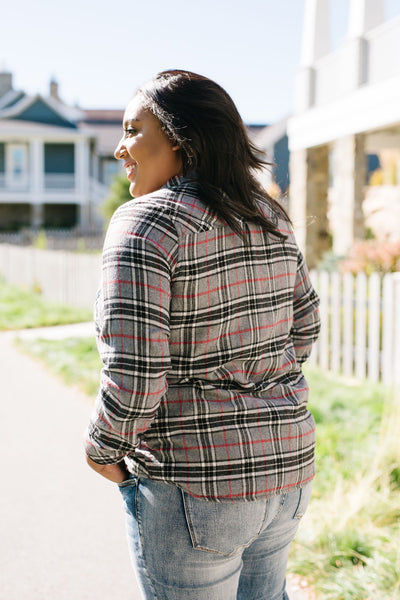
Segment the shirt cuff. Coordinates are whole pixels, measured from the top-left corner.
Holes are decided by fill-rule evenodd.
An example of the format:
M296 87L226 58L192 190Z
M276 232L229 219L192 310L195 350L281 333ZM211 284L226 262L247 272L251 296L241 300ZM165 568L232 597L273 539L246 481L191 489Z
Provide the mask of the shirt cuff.
M102 465L109 464L116 464L122 461L129 453L122 453L119 451L106 447L102 446L93 436L87 428L84 440L84 449L88 457L92 460L98 464Z

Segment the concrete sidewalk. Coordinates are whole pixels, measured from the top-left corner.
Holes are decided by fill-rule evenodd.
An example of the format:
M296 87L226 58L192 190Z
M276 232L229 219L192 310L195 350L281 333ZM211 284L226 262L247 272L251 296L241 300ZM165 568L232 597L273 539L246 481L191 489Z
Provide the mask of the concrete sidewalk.
M0 454L2 461L2 491L0 498L0 600L140 600L141 596L130 565L125 537L122 501L117 487L92 472L83 461L82 438L91 410L90 399L78 390L64 385L44 368L40 362L19 352L12 343L16 333L0 333L0 351L2 371L2 395L0 405ZM92 323L18 332L22 338L44 337L55 339L72 336L93 334ZM290 600L308 600L308 596L292 584L289 590Z
M0 413L1 432L0 445L2 491L0 497L0 600L138 600L140 596L130 565L125 537L123 508L118 489L91 471L84 461L82 439L91 409L90 400L78 390L67 387L46 371L38 361L18 352L12 344L13 334L3 332L0 336L0 350L2 374Z

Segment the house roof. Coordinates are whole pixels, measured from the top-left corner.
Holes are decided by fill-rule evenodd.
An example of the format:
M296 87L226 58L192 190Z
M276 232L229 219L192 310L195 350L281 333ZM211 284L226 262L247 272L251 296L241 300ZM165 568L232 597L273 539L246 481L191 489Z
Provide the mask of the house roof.
M96 132L89 128L85 131L81 131L75 128L64 127L38 122L32 122L15 119L0 119L0 138L5 138L13 136L22 137L25 139L32 135L45 136L49 138L55 137L59 139L60 137L75 138L79 137L88 138L92 138L96 137Z
M264 130L264 129L269 126L265 124L245 124L246 129L249 135L250 139L254 140L256 138L260 131Z
M25 95L25 93L21 91L11 90L10 90L0 97L0 111L3 109L9 108L21 100Z
M113 156L117 144L121 137L122 132L121 123L117 125L101 125L91 122L81 122L79 125L79 130L83 132L88 132L90 131L95 132L96 144L96 152L102 156Z
M24 94L18 99L14 96L14 99L9 91L3 98L0 107L0 119L12 119L32 122L47 123L54 125L68 127L76 127L76 121L82 117L82 110L67 106L57 99L50 97L44 97L39 94L32 96L28 96Z
M27 96L24 92L10 89L0 98L0 113L1 131L7 135L13 132L20 134L25 133L37 134L40 132L52 135L64 135L68 129L77 130L85 137L96 138L97 151L100 156L112 156L115 148L121 136L121 127L124 111L123 109L84 109L68 106L61 101L57 95L43 96L39 94L32 96ZM280 139L286 134L286 119L278 123L270 126L259 124L250 124L246 126L250 139L260 148L268 150Z
M83 121L86 123L102 125L121 125L123 119L124 111L123 109L83 109Z
M252 139L257 146L263 150L267 150L273 148L274 144L284 137L287 133L287 123L288 119L286 118L274 124L265 127L261 129L256 133Z

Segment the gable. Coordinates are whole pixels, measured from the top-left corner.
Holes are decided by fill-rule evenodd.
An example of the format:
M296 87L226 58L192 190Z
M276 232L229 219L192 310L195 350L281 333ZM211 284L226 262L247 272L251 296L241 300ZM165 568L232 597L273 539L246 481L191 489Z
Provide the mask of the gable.
M21 120L47 124L71 128L77 128L74 124L64 118L49 106L41 99L37 99L25 109L18 114L10 118L17 120Z
M4 110L11 107L15 105L21 100L25 97L25 96L24 92L17 92L19 93L14 93L10 100L4 103L1 108Z

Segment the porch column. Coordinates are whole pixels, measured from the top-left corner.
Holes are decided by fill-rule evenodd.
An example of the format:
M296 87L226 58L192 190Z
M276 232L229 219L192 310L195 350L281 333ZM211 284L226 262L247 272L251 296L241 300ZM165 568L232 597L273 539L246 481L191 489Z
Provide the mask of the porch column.
M384 0L350 0L350 6L349 19L348 36L350 38L363 36L365 32L381 24L384 20Z
M346 51L346 68L349 72L352 89L356 89L368 81L368 48L367 43L364 37L365 33L384 22L384 13L383 0L350 0L350 6L347 39L345 43Z
M330 237L328 231L328 224L327 215L328 205L327 201L329 181L329 147L325 145L319 147L304 149L291 152L290 159L290 202L289 209L295 230L296 238L305 256L308 266L312 268L316 267L324 252L330 249Z
M90 177L89 168L90 164L89 157L89 145L87 139L80 139L75 142L75 171L76 183L75 187L77 196L79 210L78 225L83 230L88 230L90 227L90 214L89 191L89 183Z
M38 229L42 227L44 223L44 205L41 203L35 203L30 207L32 208L31 215L31 227L34 229Z
M332 202L332 218L333 250L336 255L345 255L355 239L362 239L364 235L364 219L362 209L362 204L364 197L364 188L366 184L366 170L365 137L362 133L337 139L334 143L334 156Z
M295 113L300 113L305 111L313 106L315 102L315 76L314 65L316 61L330 51L329 0L306 0L304 15L302 38L302 44L300 66L296 76L295 109Z
M32 201L31 224L31 228L39 228L43 225L44 217L44 145L42 139L32 139L30 142L30 185Z

